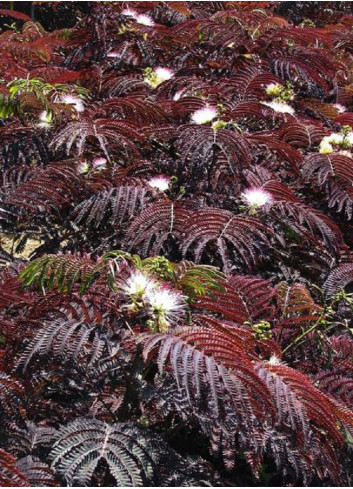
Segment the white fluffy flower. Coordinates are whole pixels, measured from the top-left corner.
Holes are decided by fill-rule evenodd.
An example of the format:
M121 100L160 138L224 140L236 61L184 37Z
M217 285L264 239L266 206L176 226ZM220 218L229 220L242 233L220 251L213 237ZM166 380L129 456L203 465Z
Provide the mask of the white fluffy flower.
M39 116L40 121L44 122L48 122L52 121L52 115L47 111L42 111Z
M340 104L336 103L337 104L333 104L333 108L334 107L337 109L339 113L343 113L347 111L347 108L344 106Z
M121 15L129 17L131 17L138 23L142 25L149 26L153 26L154 24L153 18L146 14L138 14L138 12L133 9L129 8L128 8L121 10Z
M39 118L40 122L37 125L37 127L43 128L47 128L46 129L50 127L53 121L53 116L50 112L46 111L42 111L39 116Z
M344 134L340 133L332 133L328 136L325 136L322 140L319 147L319 152L322 154L331 154L334 150L332 145L336 145L340 146L345 145L353 145L353 133Z
M156 188L160 191L163 192L167 190L168 190L170 182L170 178L163 175L162 175L151 178L148 182L148 183L151 187Z
M281 101L273 101L269 102L262 102L262 104L267 106L273 109L275 112L280 113L294 115L295 111L294 111L293 107L292 107L286 103Z
M333 151L333 147L327 140L323 139L320 144L319 151L320 154L331 154Z
M135 18L139 15L138 14L135 10L130 8L126 8L121 11L121 15L126 16L132 17Z
M84 105L81 99L72 95L65 95L61 98L60 102L68 105L72 105L74 109L78 112L83 112L84 110Z
M333 144L339 145L343 143L344 142L344 138L343 134L337 133L331 133L330 135L324 138L328 143Z
M140 14L135 17L134 17L137 23L147 26L153 26L154 24L153 18L148 15L144 14Z
M281 359L276 356L277 355L272 355L268 361L268 364L274 366L282 365Z
M253 187L255 188L250 188L246 190L245 191L242 195L243 200L251 207L260 207L270 203L273 201L271 194L265 190L261 188L257 188Z
M196 110L191 116L191 121L197 124L205 124L210 122L218 116L218 112L216 107L212 106L207 106L203 108Z
M111 52L107 53L106 57L113 58L115 58L119 56L120 54L118 52L114 51L109 51Z
M185 302L184 298L180 293L167 288L155 288L151 287L145 295L145 300L149 305L151 314L157 318L169 323L174 322L181 318L185 313Z
M87 162L82 162L77 166L77 170L79 174L84 174L88 173L89 170L89 166Z
M174 71L169 68L165 67L157 67L152 70L151 68L147 69L148 72L145 74L144 81L153 88L155 88L164 82L171 79L174 75Z
M102 170L106 168L107 160L106 158L102 157L97 157L93 159L92 164L93 168L97 170Z
M345 135L345 139L344 141L348 144L352 146L353 144L353 133L352 131L350 132L349 133Z
M154 70L155 73L159 82L161 83L170 79L174 76L174 71L169 68L165 67L156 67Z
M127 280L122 284L121 288L126 295L136 298L143 298L147 294L151 292L156 286L156 282L148 276L137 270L133 272Z

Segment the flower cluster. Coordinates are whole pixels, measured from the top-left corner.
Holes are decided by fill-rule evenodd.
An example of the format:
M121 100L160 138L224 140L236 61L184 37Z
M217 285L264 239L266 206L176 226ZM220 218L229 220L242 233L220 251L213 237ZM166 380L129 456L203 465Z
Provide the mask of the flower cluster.
M169 177L162 175L158 175L160 176L152 177L148 182L148 183L151 187L155 188L161 192L164 192L168 190L170 183L170 177Z
M268 364L272 366L276 366L283 365L283 363L280 358L273 354L269 359L267 362Z
M154 280L138 270L133 272L127 280L123 283L121 287L125 294L132 298L136 300L144 298L147 293L157 285Z
M93 159L92 163L92 167L96 170L98 171L106 169L107 165L107 159L103 157L97 157Z
M40 121L37 125L37 127L46 129L50 128L50 127L53 122L54 118L52 113L48 111L45 110L41 112L39 116L39 121Z
M146 68L144 74L144 79L145 83L146 83L153 88L157 87L164 82L171 79L174 75L174 71L166 67L157 67L155 68Z
M185 313L185 302L184 298L180 293L165 287L163 288L152 288L147 292L145 297L149 307L149 313L153 319L154 325L158 331L165 331L169 329L170 324L177 322Z
M322 154L331 154L334 150L334 146L338 147L338 149L348 149L352 147L353 143L353 132L349 126L345 126L341 132L337 133L332 133L328 136L325 136L322 140L319 147L319 152Z
M241 195L242 199L244 200L251 210L256 212L257 208L265 206L267 204L271 204L273 200L272 195L268 192L260 188L254 187L246 190Z
M196 124L206 124L210 122L218 116L218 111L216 107L212 106L207 106L203 108L196 110L191 116L191 121Z
M123 282L120 287L123 292L132 302L130 309L135 310L145 307L151 319L147 322L152 330L161 331L166 331L170 326L184 316L185 312L185 298L177 291L162 284L139 270L135 270L131 274L128 279Z
M275 112L280 113L294 115L295 112L293 107L292 107L288 104L286 102L280 101L274 101L276 100L269 102L262 102L262 104L267 106L274 110Z
M66 94L59 97L54 97L53 103L57 103L61 104L70 105L73 110L79 113L84 111L85 109L82 99L78 97L71 94ZM39 116L39 122L36 127L49 129L54 121L54 115L52 111L47 110L43 110Z
M115 51L111 51L105 55L109 58L115 58L119 57L119 52Z
M90 169L89 164L88 165L87 161L83 161L85 162L81 162L77 167L77 172L80 174L84 175L88 173Z
M343 113L347 111L347 108L341 104L337 103L332 105L334 106L333 107L337 109L339 113Z
M144 14L138 14L138 12L130 8L125 8L127 9L122 10L121 15L133 18L136 22L142 25L149 26L153 26L154 22L152 18L148 15Z
M68 105L71 105L73 109L77 112L83 112L84 110L84 106L83 101L79 98L72 95L66 94L68 95L64 95L60 100L60 104L61 103Z
M100 171L106 169L107 165L107 159L103 157L95 157L90 164L86 161L80 163L77 167L77 169L78 173L84 175L88 173L92 169L96 171Z

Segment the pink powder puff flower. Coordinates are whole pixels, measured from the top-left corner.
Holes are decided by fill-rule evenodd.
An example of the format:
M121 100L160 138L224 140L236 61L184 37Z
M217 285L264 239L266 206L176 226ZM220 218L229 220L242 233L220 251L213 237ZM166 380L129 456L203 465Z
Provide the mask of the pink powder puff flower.
M251 207L261 207L272 202L273 200L272 195L268 192L267 191L260 188L253 187L248 189L241 195L244 201Z
M210 122L218 116L218 112L216 107L212 106L206 106L206 107L196 110L191 116L191 121L197 124L205 124Z
M163 175L158 175L160 176L152 177L148 182L148 184L152 187L157 189L162 192L165 192L169 187L170 182L170 178Z
M103 157L97 157L93 159L92 164L93 168L97 170L102 170L106 169L107 159Z

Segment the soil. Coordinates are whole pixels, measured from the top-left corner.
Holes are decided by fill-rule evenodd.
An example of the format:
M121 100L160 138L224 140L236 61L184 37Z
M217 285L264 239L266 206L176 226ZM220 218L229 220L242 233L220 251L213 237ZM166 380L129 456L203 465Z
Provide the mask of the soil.
M29 259L30 255L43 243L39 239L29 238L25 246L23 251L19 253L14 252L13 254L14 258ZM0 245L7 253L11 254L12 247L15 251L17 245L21 239L21 235L19 238L15 239L15 235L10 234L0 233ZM16 243L14 245L14 238Z

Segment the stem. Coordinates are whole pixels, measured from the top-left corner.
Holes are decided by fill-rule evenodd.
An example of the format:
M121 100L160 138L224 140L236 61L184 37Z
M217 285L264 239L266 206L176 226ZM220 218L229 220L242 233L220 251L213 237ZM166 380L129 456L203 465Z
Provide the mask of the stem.
M293 342L288 345L283 351L282 353L284 354L294 346L298 344L301 340L315 329L321 322L323 318L323 315L321 315L314 325L304 332L299 336L295 338Z
M208 183L207 187L208 191L212 191L212 187L211 182L212 181L211 177L213 168L214 168L217 161L217 155L216 150L217 152L217 147L215 143L213 146L213 150L212 159L210 164L207 168L206 166L207 178L207 183Z
M134 382L135 377L140 368L140 361L141 349L139 346L135 355L131 365L129 375L127 376L125 385L126 389L124 399L122 404L118 411L118 416L119 420L128 419L129 411L129 406L134 404L134 400L136 396L136 386Z
M294 341L287 346L283 351L282 353L284 354L294 346L296 345L311 332L316 329L316 327L320 325L321 322L325 317L328 312L328 310L323 293L322 289L318 287L314 286L320 294L322 299L323 307L322 313L314 325L300 335L294 339Z
M125 318L124 321L127 327L132 334L135 335L135 332L134 332L129 324Z

